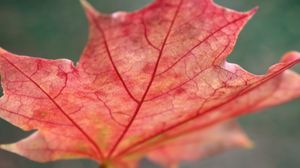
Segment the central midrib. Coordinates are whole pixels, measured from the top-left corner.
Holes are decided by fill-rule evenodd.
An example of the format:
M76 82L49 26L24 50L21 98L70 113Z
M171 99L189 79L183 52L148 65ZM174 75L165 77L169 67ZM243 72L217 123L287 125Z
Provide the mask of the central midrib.
M167 33L162 44L157 60L155 64L155 67L152 74L149 82L144 93L135 110L133 115L122 133L119 137L116 142L112 148L109 152L108 156L105 158L109 160L118 146L121 142L128 131L133 123L140 110L149 91L156 75L159 64L160 61L163 54L164 48L165 50L166 43L169 37L178 14L181 6L183 2L183 0L180 0L180 2L177 7L175 13L173 17L170 25L167 31Z

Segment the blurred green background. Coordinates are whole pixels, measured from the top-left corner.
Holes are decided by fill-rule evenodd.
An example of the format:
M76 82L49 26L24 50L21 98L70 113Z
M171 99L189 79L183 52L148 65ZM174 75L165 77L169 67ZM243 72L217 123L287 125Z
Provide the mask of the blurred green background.
M85 16L78 0L0 0L0 46L15 53L48 58L59 58L64 57L77 61L87 39L87 23ZM253 150L235 150L213 157L191 163L183 163L181 167L188 168L282 168L300 168L300 101L299 99L284 105L267 110L263 113L258 113L240 118L241 123L249 134L256 144ZM229 60L240 64L249 71L259 74L264 73L269 66L279 60L282 54L290 50L300 50L300 0L216 0L216 2L231 8L244 11L256 6L260 7L259 11L246 27L241 34L236 47ZM0 168L97 168L96 164L88 161L62 161L45 164L38 164L13 154L0 150ZM131 11L146 5L151 0L89 0L100 11L108 13L119 10ZM28 135L0 118L0 144L12 142ZM158 167L145 159L142 163L143 168ZM300 72L300 67L296 66L295 70Z

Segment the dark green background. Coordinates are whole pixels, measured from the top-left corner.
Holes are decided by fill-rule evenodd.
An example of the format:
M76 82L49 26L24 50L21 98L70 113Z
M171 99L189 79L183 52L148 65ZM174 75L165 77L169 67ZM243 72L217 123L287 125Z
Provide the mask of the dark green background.
M0 46L15 53L48 58L59 58L64 57L77 61L87 39L87 23L82 9L78 0L0 0ZM300 168L300 101L299 99L284 105L267 110L263 113L259 113L241 118L240 120L245 129L256 143L256 147L251 150L236 150L214 157L192 163L183 164L182 167L189 168L278 168ZM217 0L218 3L235 9L244 11L258 5L260 8L258 12L242 32L235 50L230 57L230 61L238 63L248 70L255 73L261 74L266 71L267 67L279 60L283 53L290 50L300 50L300 0ZM0 151L0 168L97 168L94 163L87 161L63 161L46 164L38 164L4 151ZM139 8L150 2L150 0L89 0L98 9L104 12L112 12L118 10L134 10ZM0 119L0 144L12 142L28 135L4 121ZM158 167L146 161L143 161L143 167ZM299 66L295 68L300 73Z

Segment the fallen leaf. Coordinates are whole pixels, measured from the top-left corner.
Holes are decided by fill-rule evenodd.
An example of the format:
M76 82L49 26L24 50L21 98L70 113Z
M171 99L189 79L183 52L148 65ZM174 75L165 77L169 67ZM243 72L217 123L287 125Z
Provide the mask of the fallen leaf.
M300 76L288 69L300 61L300 53L294 52L287 53L278 64L272 66L265 75L255 75L246 71L237 65L227 62L226 58L231 52L241 29L257 10L255 9L245 12L238 12L218 6L210 0L157 0L144 9L131 13L120 12L109 15L101 14L85 1L82 1L90 24L90 33L88 43L76 65L65 59L54 60L16 55L0 48L0 70L4 95L0 100L0 117L26 131L37 130L32 135L16 143L1 146L1 148L18 154L38 162L45 162L63 159L90 158L107 167L137 167L139 159L146 155L164 166L176 166L180 160L188 160L200 158L223 150L240 146L249 146L250 142L242 131L227 120L265 108L279 104L300 96ZM190 153L191 148L200 149ZM178 150L187 151L179 154ZM172 144L183 144L177 147Z

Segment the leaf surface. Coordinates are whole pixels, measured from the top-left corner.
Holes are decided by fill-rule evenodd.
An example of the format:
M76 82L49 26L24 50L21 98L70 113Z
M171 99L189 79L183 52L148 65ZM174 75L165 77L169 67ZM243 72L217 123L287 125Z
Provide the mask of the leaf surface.
M286 70L300 61L300 54L296 52L286 53L278 64L272 66L265 75L255 75L246 71L239 66L226 61L226 57L231 53L239 33L248 20L252 17L256 9L246 12L238 12L218 6L210 0L156 0L155 2L141 10L131 13L118 12L111 15L101 14L85 1L82 1L90 26L89 39L77 65L66 59L52 60L16 55L0 49L0 70L4 95L0 100L0 117L27 131L36 130L31 136L14 144L2 145L1 148L17 153L35 161L44 162L62 159L89 158L114 167L136 167L139 159L148 153L150 158L164 165L176 165L180 160L193 159L209 155L218 149L214 147L203 150L207 145L218 146L225 145L224 149L241 146L234 137L243 137L243 142L249 142L244 133L227 120L265 108L279 104L300 96L300 76L294 72ZM189 151L190 146L199 146L200 152L195 150L195 158L191 158ZM171 144L184 144L192 141L196 143L184 145L174 149ZM165 159L158 158L164 151L168 151ZM178 150L187 152L173 156ZM201 138L206 141L197 143Z
M245 134L234 121L227 121L215 125L206 129L201 130L179 138L169 143L161 144L160 147L155 150L151 151L148 155L150 159L155 161L166 167L177 167L179 161L182 160L189 161L210 156L216 153L221 152L227 149L237 148L241 147L246 148L252 148L252 143L249 139Z

